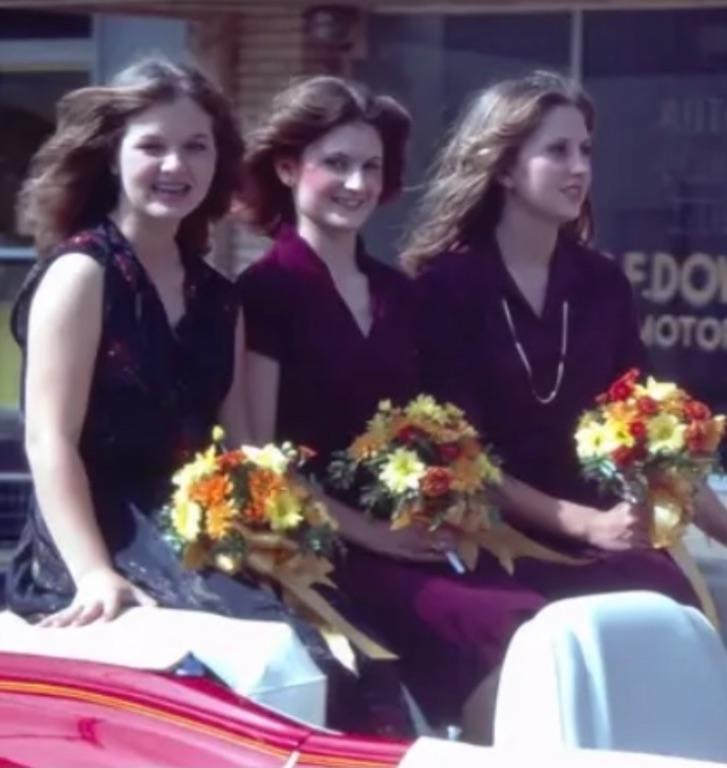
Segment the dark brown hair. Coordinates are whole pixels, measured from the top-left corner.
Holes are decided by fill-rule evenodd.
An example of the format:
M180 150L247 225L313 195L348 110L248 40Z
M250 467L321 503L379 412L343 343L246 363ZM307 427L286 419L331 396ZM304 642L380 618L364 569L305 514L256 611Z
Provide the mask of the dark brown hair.
M555 73L538 71L522 78L502 81L479 93L464 112L434 164L426 190L406 237L401 259L408 272L416 273L428 261L440 253L465 246L475 233L493 229L500 219L505 194L498 179L512 167L522 146L539 127L547 114L557 106L573 106L582 113L589 133L594 132L595 110L589 97L576 83ZM578 219L563 225L563 231L581 241L588 242L592 236L593 226L590 198L586 198Z
M287 157L298 158L307 146L337 127L353 122L361 122L371 125L379 132L384 149L383 166L383 184L380 202L387 202L401 191L405 160L405 151L411 122L408 112L393 97L371 94L364 86L331 76L317 76L298 80L275 96L264 120L246 137L247 151L244 164L244 181L241 205L243 218L252 228L272 236L281 224L296 222L291 190L278 179L275 164L278 159Z
M210 116L217 153L216 166L210 188L203 202L181 222L177 236L179 247L189 254L202 255L209 246L209 224L228 212L233 194L241 187L241 166L244 146L227 100L198 70L159 58L149 58L132 65L117 75L110 85L86 87L70 92L61 99L57 108L57 125L55 131L34 156L17 201L21 230L33 235L39 255L44 257L57 244L82 229L95 225L117 205L119 183L112 170L120 143L129 120L150 107L185 96L191 99Z

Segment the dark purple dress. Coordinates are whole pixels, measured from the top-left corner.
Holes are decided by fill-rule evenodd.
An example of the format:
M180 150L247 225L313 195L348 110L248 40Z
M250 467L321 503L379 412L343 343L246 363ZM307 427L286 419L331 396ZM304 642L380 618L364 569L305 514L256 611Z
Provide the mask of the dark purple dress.
M416 355L412 284L405 276L359 252L358 266L368 279L373 309L373 323L368 337L363 335L336 289L324 262L289 228L282 233L269 253L243 273L240 284L244 304L248 347L280 363L280 385L276 423L276 438L304 442L320 452L323 466L331 451L345 448L364 428L382 398L404 403L419 392L418 360ZM357 613L400 656L403 676L431 723L456 722L466 697L499 661L514 629L544 603L541 597L519 586L495 563L484 560L483 572L457 577L447 565L404 563L351 545L336 572L337 584L354 600Z
M605 508L616 500L599 495L597 488L583 479L575 451L574 432L578 418L615 379L631 367L645 368L645 351L640 339L630 285L616 264L600 254L561 237L553 256L542 317L534 312L506 268L494 237L483 237L460 252L443 254L427 266L417 281L423 375L426 388L437 397L458 403L504 461L504 469L511 475L555 497ZM623 589L654 589L685 603L696 604L696 598L683 575L667 554L656 550L634 550L621 553L608 553L532 528L526 532L549 545L574 554L586 554L597 559L592 565L571 567L523 558L516 563L516 579L549 599ZM555 384L562 343L564 303L568 303L567 350L561 388L551 404L541 404L533 394L527 370L518 354L502 301L507 301L515 331L532 369L532 386L541 399L549 395Z
M233 285L197 257L184 256L186 313L172 329L158 295L128 241L110 220L61 244L50 259L38 263L29 276L15 304L12 325L17 342L26 349L28 316L34 294L51 261L69 252L87 253L103 267L104 279L101 334L79 446L98 523L116 569L167 607L205 610L243 618L288 620L291 616L272 595L250 583L216 572L198 573L185 570L153 522L153 516L170 496L172 472L207 444L221 403L231 383L236 319L239 310ZM14 612L31 617L57 611L70 604L76 589L33 496L29 514L7 576L7 604Z

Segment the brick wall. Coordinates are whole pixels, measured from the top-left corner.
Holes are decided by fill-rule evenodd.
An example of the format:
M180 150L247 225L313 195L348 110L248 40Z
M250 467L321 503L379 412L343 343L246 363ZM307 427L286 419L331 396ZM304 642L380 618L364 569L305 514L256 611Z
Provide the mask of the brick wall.
M190 24L190 48L194 58L210 77L220 84L234 104L243 133L249 130L263 116L273 94L288 84L291 79L305 74L324 73L347 75L351 52L343 53L321 49L305 39L303 8L291 5L287 7L272 6L249 6L240 13L201 17ZM267 249L268 240L255 235L238 225L228 223L217 229L215 240L215 261L222 270L236 274Z
M247 131L262 117L273 94L286 85L293 78L303 74L303 18L298 10L273 7L269 9L260 8L244 13L237 34L238 55L234 72L235 90L234 98L243 132ZM232 236L232 248L237 272L257 257L267 246L267 240L254 235L240 226L234 226Z

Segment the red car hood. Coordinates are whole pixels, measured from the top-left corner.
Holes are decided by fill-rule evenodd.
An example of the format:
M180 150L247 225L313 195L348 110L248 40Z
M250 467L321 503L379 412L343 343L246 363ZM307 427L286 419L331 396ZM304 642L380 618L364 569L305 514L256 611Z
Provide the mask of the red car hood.
M151 767L198 768L202 767L281 768L285 765L358 768L382 768L399 764L409 744L325 733L282 717L206 679L177 677L114 666L52 658L0 653L0 766L71 768L136 768ZM289 762L296 752L300 754L295 762Z

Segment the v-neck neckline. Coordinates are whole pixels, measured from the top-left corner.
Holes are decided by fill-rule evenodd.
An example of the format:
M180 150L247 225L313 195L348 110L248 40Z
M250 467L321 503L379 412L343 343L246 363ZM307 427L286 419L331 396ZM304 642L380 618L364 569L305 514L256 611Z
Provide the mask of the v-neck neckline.
M282 247L283 257L292 258L295 263L309 270L329 290L335 295L335 301L361 341L366 344L371 340L376 330L378 316L374 282L373 260L366 252L361 239L357 239L355 255L355 263L361 275L365 278L370 306L370 324L367 332L361 327L349 305L339 290L328 266L307 241L298 234L294 227L288 225L278 236L278 245Z
M164 320L164 326L173 340L177 342L189 320L192 308L192 297L194 292L192 288L191 261L180 248L179 256L183 273L182 290L183 311L175 322L172 322L159 292L142 261L138 256L133 245L113 220L109 217L107 221L111 236L117 239L132 268L134 283L133 287L139 297L144 291L153 301Z
M494 233L489 237L490 254L493 258L494 266L499 278L500 287L504 294L507 294L525 308L531 319L541 325L548 322L555 313L559 315L562 304L566 299L563 290L564 286L561 278L563 256L560 238L557 240L547 268L547 275L543 303L541 313L537 312L520 287L505 261Z

